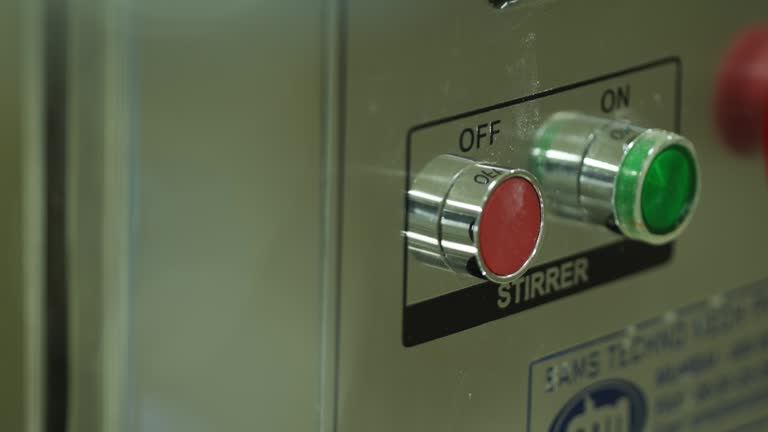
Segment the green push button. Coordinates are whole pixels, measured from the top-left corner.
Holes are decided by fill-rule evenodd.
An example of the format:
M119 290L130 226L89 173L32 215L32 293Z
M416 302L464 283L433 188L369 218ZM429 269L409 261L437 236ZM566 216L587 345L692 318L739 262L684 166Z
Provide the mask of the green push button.
M614 199L615 220L617 225L624 234L631 238L654 244L661 244L672 240L679 235L693 211L696 204L699 185L697 164L691 143L681 136L656 129L649 129L638 136L630 145L620 165L615 184Z
M649 231L655 234L662 235L673 231L687 216L695 197L696 192L696 167L691 153L685 148L679 145L672 145L663 150L651 163L646 172L642 188L641 207L643 219Z

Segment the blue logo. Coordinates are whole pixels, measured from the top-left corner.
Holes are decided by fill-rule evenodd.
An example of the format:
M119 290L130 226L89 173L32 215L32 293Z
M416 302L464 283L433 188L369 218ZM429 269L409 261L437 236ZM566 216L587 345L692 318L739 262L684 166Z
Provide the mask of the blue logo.
M645 397L639 388L628 381L615 379L598 382L586 388L571 399L559 413L548 431L552 432L642 432L647 419L647 405Z

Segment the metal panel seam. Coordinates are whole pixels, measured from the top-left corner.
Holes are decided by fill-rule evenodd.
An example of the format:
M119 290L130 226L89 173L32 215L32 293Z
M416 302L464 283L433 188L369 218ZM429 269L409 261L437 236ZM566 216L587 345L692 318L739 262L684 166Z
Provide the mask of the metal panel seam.
M338 372L339 338L340 278L341 265L340 254L342 229L343 181L344 134L345 126L345 92L344 73L346 60L344 43L346 22L344 14L345 5L343 0L327 0L325 22L325 50L324 67L325 81L322 108L324 130L322 138L324 149L322 163L321 193L323 198L321 221L321 301L320 375L319 400L320 417L319 428L321 432L331 432L337 430Z

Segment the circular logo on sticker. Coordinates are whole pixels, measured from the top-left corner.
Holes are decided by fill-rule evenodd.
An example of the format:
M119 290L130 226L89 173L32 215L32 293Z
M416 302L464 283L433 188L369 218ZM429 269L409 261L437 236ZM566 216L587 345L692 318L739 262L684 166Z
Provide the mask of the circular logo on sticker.
M647 420L647 407L646 398L638 387L628 381L615 379L598 382L586 388L570 399L557 416L548 432L591 432L595 431L604 432L614 431L631 432L642 432Z

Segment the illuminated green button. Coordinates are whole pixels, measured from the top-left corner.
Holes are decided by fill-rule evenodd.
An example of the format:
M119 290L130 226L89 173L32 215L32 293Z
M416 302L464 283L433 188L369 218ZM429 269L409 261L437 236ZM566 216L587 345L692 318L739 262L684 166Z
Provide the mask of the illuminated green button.
M615 221L620 230L630 238L656 244L664 243L673 239L679 234L693 211L698 193L698 177L697 166L690 142L678 135L658 130L647 130L632 142L619 167L615 185L614 199Z
M696 169L692 156L688 150L678 145L673 145L663 150L651 163L646 172L642 190L641 202L642 216L649 231L655 234L666 234L674 230L687 216L696 193Z

